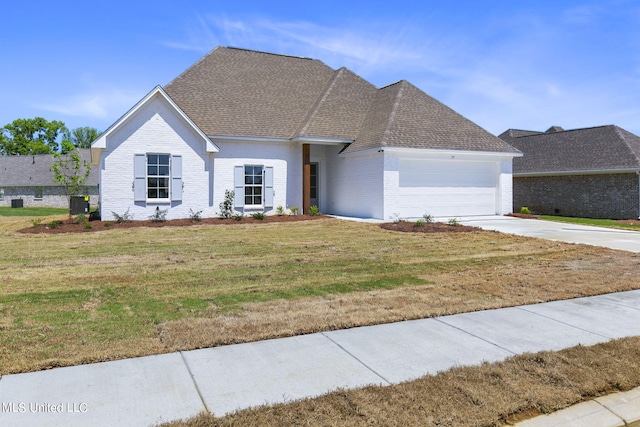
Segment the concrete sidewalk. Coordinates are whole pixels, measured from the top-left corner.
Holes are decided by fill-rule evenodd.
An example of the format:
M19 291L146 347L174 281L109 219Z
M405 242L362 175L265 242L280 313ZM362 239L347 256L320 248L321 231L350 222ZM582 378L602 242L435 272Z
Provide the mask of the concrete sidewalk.
M353 388L373 384L394 384L458 366L498 361L519 353L562 349L580 344L590 345L622 337L640 335L640 290L593 297L350 329L243 344L5 376L0 379L0 426L144 426L193 416L204 410L219 416L235 410L263 404L271 404L320 395L339 388Z
M535 219L526 219L498 215L494 216L486 216L457 218L461 224L479 227L486 230L490 230L530 237L534 237L571 243L579 243L633 252L640 253L640 232L609 228L588 226ZM438 221L446 222L446 219L438 218Z

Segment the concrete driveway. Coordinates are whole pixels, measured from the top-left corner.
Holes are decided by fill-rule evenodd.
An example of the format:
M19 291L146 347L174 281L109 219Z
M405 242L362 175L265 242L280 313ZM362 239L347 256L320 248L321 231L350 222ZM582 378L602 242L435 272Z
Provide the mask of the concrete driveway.
M587 244L640 253L640 232L555 222L536 219L526 219L504 216L481 216L479 217L470 217L458 218L459 222L465 225L474 226L487 230L494 230L499 232L531 237L535 237L558 241Z

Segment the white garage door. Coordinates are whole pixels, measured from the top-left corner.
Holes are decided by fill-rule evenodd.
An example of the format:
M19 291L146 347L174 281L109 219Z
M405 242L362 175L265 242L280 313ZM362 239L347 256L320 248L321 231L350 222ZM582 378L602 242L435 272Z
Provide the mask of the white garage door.
M399 205L402 217L420 217L426 213L435 216L443 216L454 217L476 215L496 215L496 186L498 165L494 162L450 160L424 160L408 159L399 159Z

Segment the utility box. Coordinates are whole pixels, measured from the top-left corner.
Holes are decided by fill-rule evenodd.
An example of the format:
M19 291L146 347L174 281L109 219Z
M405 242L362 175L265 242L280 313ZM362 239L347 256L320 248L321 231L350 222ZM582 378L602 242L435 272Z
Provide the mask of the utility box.
M89 197L73 196L70 200L70 207L69 207L71 215L78 215L83 214L88 215L90 212L90 208Z
M11 207L14 208L22 208L23 206L23 199L12 199L11 202Z

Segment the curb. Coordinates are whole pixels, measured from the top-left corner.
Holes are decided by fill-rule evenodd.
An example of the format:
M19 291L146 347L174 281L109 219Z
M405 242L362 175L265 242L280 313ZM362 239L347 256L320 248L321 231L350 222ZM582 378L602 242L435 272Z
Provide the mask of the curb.
M517 427L588 427L592 426L609 427L640 427L640 387L624 392L620 392L596 398L547 415L542 415L516 424Z

